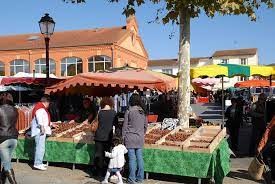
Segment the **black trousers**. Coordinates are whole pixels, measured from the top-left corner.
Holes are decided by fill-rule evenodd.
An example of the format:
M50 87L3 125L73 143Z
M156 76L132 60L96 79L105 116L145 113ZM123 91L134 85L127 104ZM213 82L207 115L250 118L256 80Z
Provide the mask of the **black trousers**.
M251 156L254 156L256 152L257 146L258 148L259 143L263 136L265 131L265 127L260 127L253 125L252 128L252 133L250 143L249 152Z
M229 129L231 144L231 149L235 151L239 150L238 149L239 139L239 127L230 127Z
M107 142L99 141L95 141L95 151L94 164L95 162L96 171L98 176L104 176L106 174L107 166L108 168L109 159L105 157L105 151L111 152L110 151L110 149L111 145L109 141Z

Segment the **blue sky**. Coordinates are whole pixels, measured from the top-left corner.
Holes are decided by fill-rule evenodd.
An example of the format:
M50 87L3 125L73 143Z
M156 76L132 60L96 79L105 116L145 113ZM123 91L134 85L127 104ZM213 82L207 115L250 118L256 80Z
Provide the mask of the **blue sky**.
M84 29L102 27L108 27L125 25L125 17L122 13L123 4L112 4L107 2L107 0L86 0L87 4L79 5L66 4L61 0L8 0L1 2L0 9L0 35L28 33L35 32L39 32L38 22L43 14L47 11L53 17L56 22L56 31L79 29ZM275 63L275 9L270 10L260 9L257 22L252 22L245 16L216 16L213 20L203 15L198 18L192 20L191 25L191 57L210 56L215 50L230 49L255 47L259 49L259 58L261 64ZM148 22L154 19L156 7L150 4L137 9L136 16L138 20L141 35L147 50L151 59L170 58L176 58L178 51L178 27L170 24L165 25L153 23L149 24ZM169 35L175 31L173 38L169 40Z

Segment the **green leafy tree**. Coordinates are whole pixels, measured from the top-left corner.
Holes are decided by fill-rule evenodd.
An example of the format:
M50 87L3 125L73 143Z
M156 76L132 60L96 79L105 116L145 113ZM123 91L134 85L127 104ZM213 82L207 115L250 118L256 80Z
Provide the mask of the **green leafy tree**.
M189 120L188 109L190 105L190 20L193 18L199 17L199 15L204 13L209 17L213 17L218 14L223 15L247 15L252 21L256 21L256 14L257 10L262 6L269 8L273 8L274 4L273 0L146 0L148 1L142 0L107 0L110 2L120 2L125 4L123 12L126 16L129 16L135 14L136 8L149 3L153 3L157 5L164 5L160 8L156 8L156 20L161 20L163 24L171 23L179 25L180 32L179 49L179 55L178 59L179 63L179 74L178 72L179 81L178 98L179 96L178 105L178 115L180 122L180 124L186 127L189 127ZM64 0L67 2L81 3L85 2L85 0Z

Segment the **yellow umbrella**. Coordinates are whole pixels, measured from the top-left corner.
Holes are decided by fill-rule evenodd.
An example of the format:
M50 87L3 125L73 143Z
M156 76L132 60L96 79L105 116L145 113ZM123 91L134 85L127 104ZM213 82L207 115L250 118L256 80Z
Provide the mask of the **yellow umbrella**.
M194 68L193 67L190 71L191 78L209 77L228 76L228 68L224 66L218 65L209 65L200 67Z
M258 75L266 77L270 76L275 74L275 68L270 66L250 66L250 75L253 76Z

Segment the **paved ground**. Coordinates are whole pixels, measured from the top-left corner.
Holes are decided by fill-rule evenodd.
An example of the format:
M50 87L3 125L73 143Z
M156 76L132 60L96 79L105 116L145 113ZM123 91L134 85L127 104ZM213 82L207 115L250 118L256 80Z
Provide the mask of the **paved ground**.
M100 182L90 176L89 172L84 172L89 170L89 168L79 168L73 171L71 169L69 164L67 168L63 166L50 166L47 172L36 171L32 170L28 164L24 163L20 163L18 164L14 163L14 167L16 172L16 176L19 184L84 184L94 184ZM250 179L247 173L247 169L251 160L251 158L242 157L244 158L232 158L231 162L232 166L231 173L224 179L224 184L248 184L263 183L261 182L255 182ZM207 120L212 121L219 122L221 119L221 108L218 106L212 104L208 105L196 104L191 106L193 106L193 110L200 116ZM186 178L181 178L169 176L159 175L149 175L151 176L149 180L144 183L147 184L165 184L188 183L197 183L197 181L192 179ZM239 155L245 155L247 152L249 143L250 127L246 127L241 129L240 136L241 140L240 141L241 149Z

